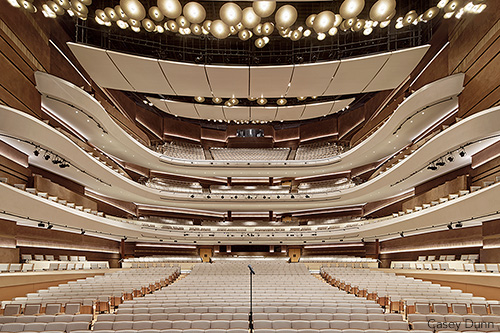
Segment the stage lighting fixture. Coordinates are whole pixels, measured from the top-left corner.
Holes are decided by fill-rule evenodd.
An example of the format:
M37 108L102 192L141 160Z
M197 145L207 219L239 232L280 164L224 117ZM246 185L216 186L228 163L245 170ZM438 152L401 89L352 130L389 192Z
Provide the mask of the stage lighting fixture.
M126 241L128 239L127 236L125 236L121 239L124 241Z
M45 224L43 222L39 222L38 225L38 227L43 227L41 228L45 227Z
M48 223L47 228L48 229L52 229L53 227L54 226L50 223Z
M305 195L305 198L310 198L310 196L309 195Z
M47 153L44 155L44 159L48 161L50 159L50 155L51 154Z
M460 157L461 157L463 158L466 154L466 152L464 148L462 147L460 151L459 152Z
M33 153L35 156L39 156L40 152L38 148L36 148Z
M294 199L295 198L294 195L291 195L291 199Z
M55 164L61 164L62 162L63 161L58 158L56 156L54 159L53 157L52 163Z
M85 234L85 230L83 229L81 229L81 235L84 235Z
M400 235L403 239L405 236L403 232L400 232Z
M195 196L193 194L189 197L194 198Z
M449 223L447 226L448 229L451 230L453 229L453 227L452 223Z
M441 167L445 165L446 164L444 160L442 159L440 159L437 163L436 161L436 165Z
M457 222L456 225L457 228L461 228L463 226L462 223L463 222Z
M438 169L437 168L436 165L432 164L428 166L427 169L430 170L434 171Z
M452 162L454 161L454 157L451 153L449 156L448 154L447 161L451 163Z
M209 195L207 195L207 199L210 199L212 197Z

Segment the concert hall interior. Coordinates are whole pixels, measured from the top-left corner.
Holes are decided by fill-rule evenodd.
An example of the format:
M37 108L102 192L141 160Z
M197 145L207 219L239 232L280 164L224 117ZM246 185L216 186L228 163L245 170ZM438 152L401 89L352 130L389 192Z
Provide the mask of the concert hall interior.
M500 0L285 0L281 1L181 0L0 0L0 219L0 332L197 333L275 333L490 332L500 331Z

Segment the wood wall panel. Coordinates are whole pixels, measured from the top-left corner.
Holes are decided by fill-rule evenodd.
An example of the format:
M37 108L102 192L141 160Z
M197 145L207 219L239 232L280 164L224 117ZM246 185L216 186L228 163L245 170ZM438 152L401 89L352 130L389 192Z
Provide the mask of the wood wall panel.
M300 126L300 138L301 142L328 137L330 139L337 139L339 133L338 122L338 117L329 117L327 118L323 118L314 123L310 123Z

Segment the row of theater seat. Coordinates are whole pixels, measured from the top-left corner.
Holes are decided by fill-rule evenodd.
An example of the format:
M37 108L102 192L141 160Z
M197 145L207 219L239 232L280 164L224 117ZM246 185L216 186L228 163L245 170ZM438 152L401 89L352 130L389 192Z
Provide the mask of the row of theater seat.
M197 329L228 329L239 328L243 329L248 328L249 323L247 318L246 320L196 320L192 321L186 320L180 320L172 321L168 320L156 321L117 321L113 322L101 321L97 321L93 327L93 331L110 330L117 331L131 329L137 330L144 329L188 329L192 328ZM254 320L254 327L257 329L315 329L357 329L366 330L371 329L394 330L408 330L408 324L404 321L396 321L392 322L382 321L345 321L335 320L331 321L323 320Z
M131 314L100 314L97 318L97 322L104 321L110 322L127 321L150 321L171 320L169 321L186 320L192 321L197 320L206 320L210 321L217 320L241 320L248 319L249 307L247 311L235 313L153 313ZM347 321L351 320L358 321L403 321L402 315L393 313L366 314L348 313L266 313L254 312L252 317L256 320L305 320L309 321L316 320L323 320L330 321L334 320Z
M22 260L28 262L32 260L39 261L55 261L56 259L54 255L40 255L22 254L21 257ZM59 255L58 258L59 261L85 262L86 261L86 256L79 256L63 255Z
M20 264L21 263L0 263L0 273L11 272L20 272L43 271L51 271L72 270L95 269L109 269L109 262L57 262L52 262L46 263L49 265L40 265L32 261L33 262Z

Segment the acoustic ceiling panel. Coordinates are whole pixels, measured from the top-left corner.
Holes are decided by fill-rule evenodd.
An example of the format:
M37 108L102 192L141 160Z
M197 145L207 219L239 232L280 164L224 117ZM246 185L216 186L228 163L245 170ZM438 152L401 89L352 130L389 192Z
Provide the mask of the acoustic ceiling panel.
M217 120L221 120L225 119L223 109L221 105L210 105L196 104L195 106L197 111L198 111L199 116L203 119Z
M207 80L204 66L200 65L159 60L159 63L161 68L171 86L177 95L182 96L201 96L205 97L212 96L210 87Z
M200 117L194 104L192 103L187 103L172 101L165 101L165 103L170 113L176 116L196 119Z
M304 111L305 107L304 105L296 105L298 106L278 107L278 111L276 116L276 120L283 120L287 121L296 120L300 119Z
M250 114L252 120L267 121L274 121L276 118L277 111L277 107L251 107Z
M209 82L211 88L214 96L223 98L242 97L248 97L249 91L249 66L214 66L206 65L205 68Z
M312 104L308 104L305 108L303 113L300 119L308 119L325 116L329 114L332 108L335 103L335 101L331 101L331 102Z
M334 77L324 95L335 95L354 94L363 91L389 58L391 53L382 54L352 59L342 60Z
M135 91L142 92L165 94L171 95L175 93L170 86L159 66L158 60L149 58L142 57L111 51L107 51L108 55L128 82L131 84Z
M410 74L415 68L429 49L430 45L424 45L419 47L403 50L393 52L389 60L365 89L365 92L381 91L382 90L393 89L401 84Z
M250 118L250 107L240 107L234 106L236 107L223 107L223 110L225 117L226 120L249 120Z
M296 65L294 69L290 88L288 89L287 96L294 97L307 96L320 96L326 90L340 63L340 61L333 61L335 62L318 63L312 64Z
M354 102L355 98L351 98L349 99L339 100L335 101L335 103L330 111L330 114L333 114L338 112L342 110L348 106L353 102Z
M68 43L68 45L71 50L80 63L91 77L93 81L97 83L100 87L122 90L133 91L134 89L123 76L109 57L105 50L74 43Z
M293 69L293 65L287 65L283 66L272 66L250 67L250 97L258 97L275 98L285 96L292 76Z

